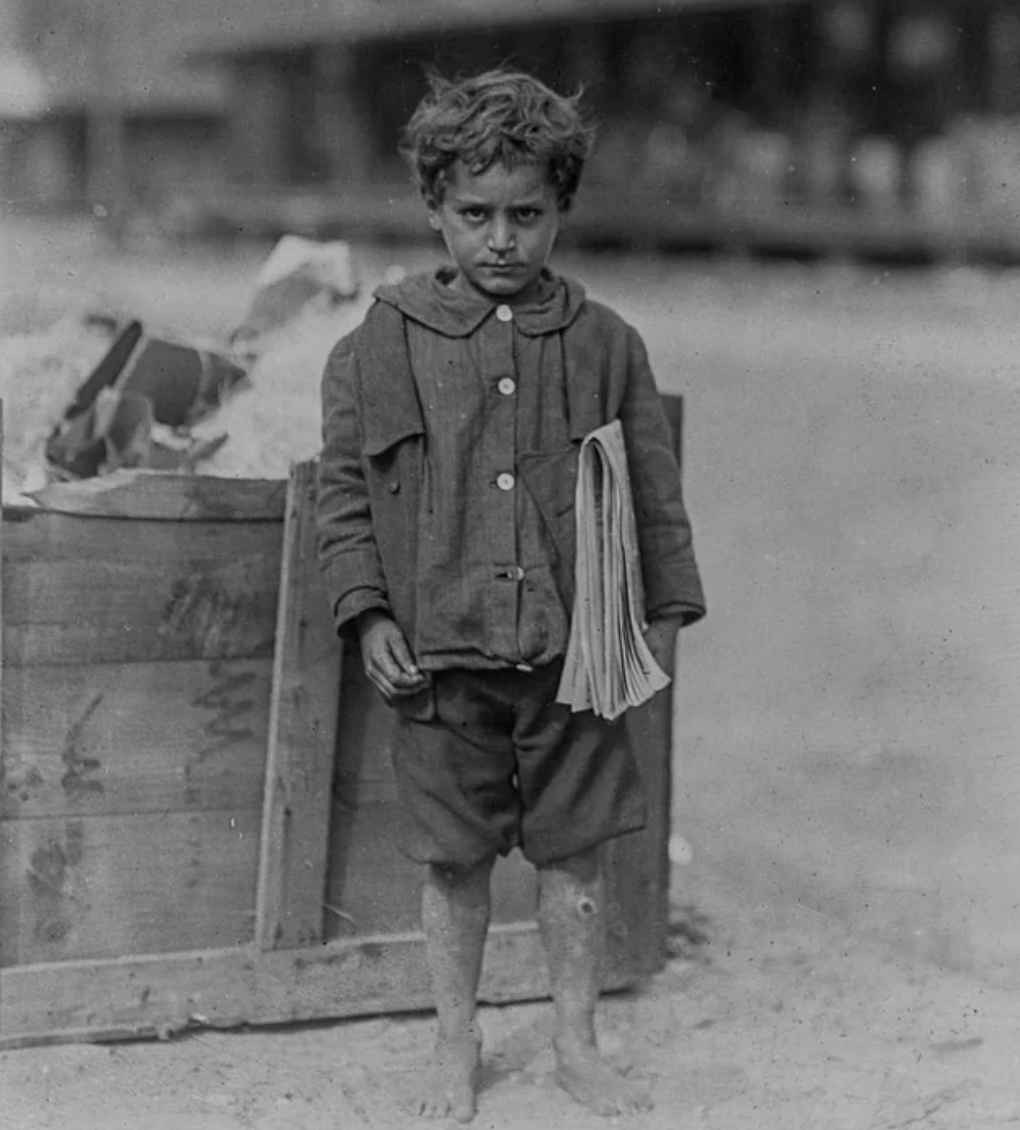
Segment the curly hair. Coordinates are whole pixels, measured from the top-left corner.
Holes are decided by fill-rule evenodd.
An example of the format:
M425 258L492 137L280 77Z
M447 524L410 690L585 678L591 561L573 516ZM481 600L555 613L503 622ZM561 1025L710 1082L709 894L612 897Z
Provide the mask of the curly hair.
M441 201L451 167L459 160L476 176L498 163L510 169L526 164L545 165L561 211L569 211L594 139L594 129L584 121L578 106L582 91L570 97L559 95L530 75L515 70L497 69L454 82L432 73L428 78L430 88L405 128L400 146L421 194L429 204Z

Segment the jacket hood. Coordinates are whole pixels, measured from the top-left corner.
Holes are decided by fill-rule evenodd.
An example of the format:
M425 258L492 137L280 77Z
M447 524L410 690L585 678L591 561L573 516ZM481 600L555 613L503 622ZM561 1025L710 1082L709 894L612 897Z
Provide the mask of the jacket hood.
M394 307L407 317L449 337L459 337L471 335L501 304L477 295L464 294L450 285L457 271L451 266L443 266L434 271L414 275L398 283L380 286L373 294L376 299ZM577 316L585 300L585 288L578 282L543 269L536 298L529 303L513 306L516 324L520 331L531 336L557 332L569 326Z

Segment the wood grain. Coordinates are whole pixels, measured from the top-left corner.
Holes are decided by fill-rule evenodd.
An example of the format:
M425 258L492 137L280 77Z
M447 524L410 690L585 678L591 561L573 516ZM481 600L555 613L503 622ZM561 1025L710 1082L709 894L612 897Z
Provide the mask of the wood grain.
M0 819L13 820L42 817L158 813L198 809L259 808L264 783L271 671L271 659L37 667L10 666L6 673L0 767Z
M317 562L315 514L316 473L313 463L301 463L292 470L289 486L279 587L279 599L270 711L265 799L258 885L256 940L261 949L314 945L322 939L331 802L330 797L337 734L342 648L336 636Z
M186 562L145 562L85 559L77 561L5 561L3 575L6 598L5 662L16 665L108 663L192 658L205 659L271 655L275 626L279 561L265 553L222 560L193 560Z
M55 963L86 958L107 958L244 944L252 938L260 811L240 810L0 822L0 966Z
M210 520L224 522L282 518L287 484L281 480L234 479L130 470L121 470L112 474L72 483L53 483L33 495L34 499L45 509L69 514L134 519L158 519L176 521Z
M427 1009L432 1004L421 934L410 933L361 938L296 950L260 952L252 946L205 952L3 969L0 973L0 991L4 1004L0 1019L0 1048L58 1040L137 1035L163 1035L195 1024L222 1027ZM493 927L487 946L479 998L487 1004L538 998L548 993L546 967L537 928L531 924ZM606 980L606 988L622 988L634 979Z
M242 522L195 521L177 522L92 517L88 518L39 510L6 508L2 523L6 534L4 556L7 561L78 561L89 560L148 563L181 563L193 560L229 560L235 556L246 557L264 555L279 559L283 525L282 520Z

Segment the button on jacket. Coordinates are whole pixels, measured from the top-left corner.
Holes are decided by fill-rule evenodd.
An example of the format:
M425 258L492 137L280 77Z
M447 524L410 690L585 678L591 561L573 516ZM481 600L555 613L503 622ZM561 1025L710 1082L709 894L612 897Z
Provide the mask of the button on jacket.
M643 345L637 333L608 308L587 300L579 284L547 274L535 303L513 307L454 292L443 270L380 289L363 325L335 346L323 377L323 449L319 467L318 515L321 564L338 631L367 609L387 610L399 622L423 668L536 665L550 661L565 650L573 592L574 546L573 507L579 442L599 426L619 417L627 442L649 620L676 614L689 623L704 615L704 602L669 434Z

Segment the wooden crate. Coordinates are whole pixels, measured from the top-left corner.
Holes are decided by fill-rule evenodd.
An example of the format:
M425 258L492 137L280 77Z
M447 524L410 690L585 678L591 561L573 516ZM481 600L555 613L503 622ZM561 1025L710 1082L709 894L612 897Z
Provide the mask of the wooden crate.
M193 1025L233 1026L423 1008L430 1004L418 911L421 871L397 854L389 840L395 801L389 758L394 717L370 688L357 662L345 663L329 618L315 560L312 512L314 467L301 463L288 484L140 474L55 489L46 510L4 509L2 528L2 745L0 749L0 1047L50 1040L162 1034ZM658 967L664 950L672 702L666 693L630 716L633 741L654 804L649 828L608 845L611 932L606 987L627 985ZM516 854L498 865L494 881L494 926L487 949L481 996L494 1003L546 994L545 964L534 922L534 871ZM679 400L666 403L678 422Z

